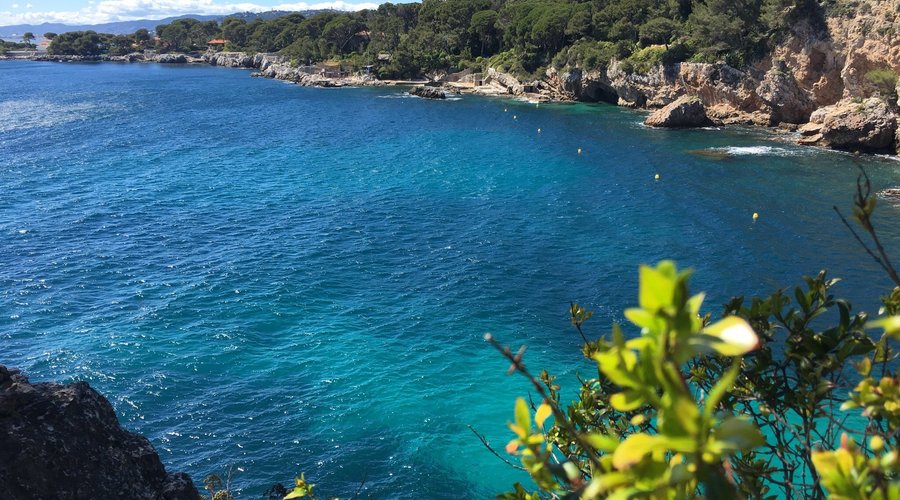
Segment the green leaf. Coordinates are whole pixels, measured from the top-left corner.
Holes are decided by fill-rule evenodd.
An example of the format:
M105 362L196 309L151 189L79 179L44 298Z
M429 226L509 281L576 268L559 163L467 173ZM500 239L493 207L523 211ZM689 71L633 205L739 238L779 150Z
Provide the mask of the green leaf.
M584 440L588 442L591 446L600 451L611 452L615 450L620 445L620 439L609 436L595 433L591 433L583 435Z
M663 269L668 270L668 267L664 268L661 262L658 270L642 264L640 268L639 275L639 303L640 307L651 312L655 312L661 308L669 306L672 304L675 289L675 280L667 276L661 270Z
M688 300L688 309L691 314L695 316L699 315L700 309L705 298L704 292L699 294L695 295Z
M628 390L614 394L610 398L610 403L613 408L619 411L631 411L637 409L645 403L645 400L640 392L636 390Z
M716 384L707 396L704 406L704 418L708 420L712 418L716 407L722 399L732 387L740 371L740 359L736 358L729 369Z
M634 388L636 389L642 386L641 380L635 377L632 371L637 361L637 357L632 351L625 349L613 348L605 352L597 353L594 358L602 372L614 383L622 387Z
M882 328L885 330L885 334L895 339L900 338L900 315L895 315L870 322L868 326L878 328Z
M651 331L655 331L656 324L658 320L657 316L651 312L641 308L627 308L624 312L625 317L635 325L642 328L645 328Z
M674 396L673 401L660 410L660 417L664 433L670 436L688 436L695 437L699 433L700 427L700 412L693 400L687 397L679 396Z
M766 443L758 428L748 419L740 417L729 417L720 424L713 432L713 438L714 444L708 447L709 451L721 455L728 452L746 451Z
M613 465L620 470L625 470L638 463L642 460L644 456L658 448L660 444L660 437L641 433L629 435L630 436L616 448L613 457Z
M516 423L519 427L527 432L530 430L531 426L530 412L527 404L522 397L516 399L515 410L515 419Z
M543 403L538 408L535 415L535 422L538 427L542 427L545 421L552 413L552 409L550 405Z

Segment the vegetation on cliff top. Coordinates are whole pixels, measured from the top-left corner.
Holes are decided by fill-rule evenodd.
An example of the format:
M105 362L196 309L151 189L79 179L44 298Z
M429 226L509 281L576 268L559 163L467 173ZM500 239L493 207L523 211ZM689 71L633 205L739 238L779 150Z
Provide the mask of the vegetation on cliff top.
M120 54L149 47L165 52L189 52L206 50L209 39L227 39L226 50L257 52L278 52L304 64L327 60L341 60L353 66L376 65L380 77L410 77L437 72L483 66L488 60L523 78L540 74L549 65L599 69L614 57L627 60L637 72L659 62L723 60L739 68L766 54L791 26L804 21L815 27L823 27L826 11L845 12L844 2L803 0L579 0L425 0L421 3L401 4L386 3L373 10L354 12L324 12L308 17L295 13L269 20L228 18L221 24L184 19L156 27L157 39L149 40L145 32L125 37L86 32L58 36L50 45L50 53L92 55L100 53Z

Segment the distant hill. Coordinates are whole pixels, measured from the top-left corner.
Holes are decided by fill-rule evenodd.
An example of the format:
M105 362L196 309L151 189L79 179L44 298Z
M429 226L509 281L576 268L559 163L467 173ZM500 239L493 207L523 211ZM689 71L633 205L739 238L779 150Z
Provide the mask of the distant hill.
M79 31L92 30L100 33L123 34L130 34L141 28L154 31L156 26L170 23L176 19L191 18L203 21L215 20L219 22L228 17L237 17L250 21L257 18L266 20L294 13L295 11L286 11L273 10L264 12L244 12L225 15L183 15L157 20L151 20L147 19L106 23L91 25L70 25L58 23L46 23L35 25L27 24L0 26L0 38L16 40L25 32L31 32L39 37L47 32L62 33L72 31ZM326 9L312 10L296 11L304 15L308 16L327 11Z

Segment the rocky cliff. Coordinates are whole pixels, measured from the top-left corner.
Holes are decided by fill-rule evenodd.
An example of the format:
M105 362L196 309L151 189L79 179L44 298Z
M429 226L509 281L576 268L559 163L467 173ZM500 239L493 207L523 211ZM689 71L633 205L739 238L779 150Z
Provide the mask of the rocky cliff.
M253 76L272 78L287 81L305 86L335 87L346 86L373 86L385 84L370 75L357 75L339 76L329 75L318 68L293 66L286 57L275 54L269 54L261 53L250 55L239 52L220 52L204 54L204 58L209 64L218 66L257 69Z
M590 71L577 68L548 69L540 91L550 97L591 102L609 102L628 107L654 109L665 107L685 95L696 96L702 104L706 114L715 124L749 124L763 126L780 126L791 129L809 122L822 123L826 116L852 116L855 125L870 131L859 134L838 133L834 127L827 127L824 134L807 130L802 142L843 149L871 151L900 152L900 141L896 140L898 116L897 92L880 88L867 77L873 70L888 70L900 75L900 12L896 3L876 0L860 0L853 17L830 16L820 23L807 21L796 24L770 54L750 67L740 70L723 63L708 64L687 62L653 67L646 73L625 72L623 62L613 60L606 69ZM512 94L522 94L522 86L506 77L505 86ZM858 105L869 98L880 99L886 106ZM885 145L883 139L886 135L896 137ZM851 106L857 111L848 115Z
M146 438L122 429L109 402L83 381L70 384L44 383L31 384L24 375L0 365L0 498L9 499L91 499L120 498L158 500L197 500L200 496L190 477L182 473L168 474L153 447Z

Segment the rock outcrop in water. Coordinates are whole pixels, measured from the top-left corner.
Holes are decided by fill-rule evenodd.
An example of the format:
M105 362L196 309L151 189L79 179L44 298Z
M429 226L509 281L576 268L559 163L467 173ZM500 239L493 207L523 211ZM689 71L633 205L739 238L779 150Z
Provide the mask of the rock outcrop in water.
M447 95L445 91L439 87L435 87L423 85L409 88L409 94L411 95L429 99L446 99Z
M799 143L821 145L837 149L867 152L896 152L895 140L898 129L897 113L892 112L885 99L875 97L863 100L845 99L833 105L820 108L812 114L809 123L800 128L801 138Z
M655 112L644 121L647 126L660 127L675 128L684 127L698 127L710 125L712 123L706 113L704 106L699 98L695 96L682 96L670 104L660 109Z
M158 500L197 500L200 496L190 477L184 473L168 474L153 447L146 438L122 429L110 403L85 382L67 384L47 383L32 384L20 373L0 365L0 498L9 499L49 498L66 499L91 499L120 498Z
M336 76L325 74L316 68L306 67L298 67L291 64L288 58L275 54L267 54L261 53L250 55L238 52L205 53L204 60L213 65L227 67L256 69L252 76L271 78L290 82L304 86L334 87L351 86L376 86L385 84L371 75L358 75Z

